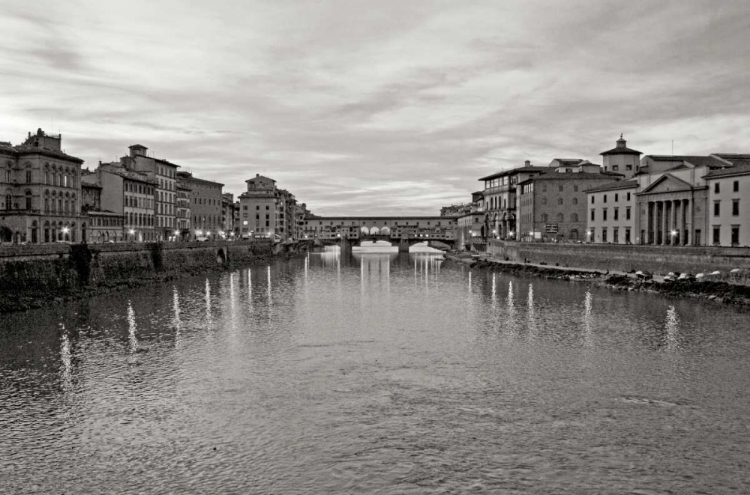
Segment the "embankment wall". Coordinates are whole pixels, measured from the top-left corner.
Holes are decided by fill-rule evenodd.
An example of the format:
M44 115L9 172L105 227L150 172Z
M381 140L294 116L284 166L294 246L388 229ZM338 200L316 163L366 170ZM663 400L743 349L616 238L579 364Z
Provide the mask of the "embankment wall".
M17 310L38 306L45 300L95 292L119 286L135 286L145 282L181 277L209 270L222 269L234 265L248 264L269 259L272 255L272 244L264 241L236 242L202 242L105 244L0 246L0 312Z
M549 265L555 265L627 272L633 270L640 270L663 274L670 272L678 272L703 273L717 270L724 272L735 268L750 269L750 248L686 247L627 245L555 243L526 243L502 241L489 241L486 251L494 257L522 263L526 260L535 263L545 262Z

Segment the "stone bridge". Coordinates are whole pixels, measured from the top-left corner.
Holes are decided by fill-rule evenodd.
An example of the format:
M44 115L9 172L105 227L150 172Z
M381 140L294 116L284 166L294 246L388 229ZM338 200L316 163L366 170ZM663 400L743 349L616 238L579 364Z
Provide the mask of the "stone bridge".
M437 249L444 250L453 249L455 245L455 240L451 239L408 238L393 238L389 236L377 235L367 235L355 238L349 238L346 236L336 238L318 239L309 239L305 242L312 246L340 246L342 252L351 252L353 246L361 246L363 242L372 242L385 241L399 248L399 252L409 252L409 248L414 245L424 243L428 246Z

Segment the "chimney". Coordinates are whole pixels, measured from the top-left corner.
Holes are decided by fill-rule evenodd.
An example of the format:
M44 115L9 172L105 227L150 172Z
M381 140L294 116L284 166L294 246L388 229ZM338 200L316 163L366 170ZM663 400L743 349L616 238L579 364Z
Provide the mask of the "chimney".
M526 167L530 167L531 165L531 164L530 160L525 160L524 165Z

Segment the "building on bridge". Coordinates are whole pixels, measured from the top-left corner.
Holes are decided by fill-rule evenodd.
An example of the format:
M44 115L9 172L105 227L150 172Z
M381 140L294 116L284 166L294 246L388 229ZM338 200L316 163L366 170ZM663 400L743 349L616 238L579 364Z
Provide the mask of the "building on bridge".
M405 216L391 217L366 217L342 216L340 217L307 217L304 222L304 234L306 238L317 239L329 239L346 238L350 239L373 238L379 238L387 240L415 239L434 240L447 240L451 241L455 240L456 219L452 217L426 217L419 216L409 217Z

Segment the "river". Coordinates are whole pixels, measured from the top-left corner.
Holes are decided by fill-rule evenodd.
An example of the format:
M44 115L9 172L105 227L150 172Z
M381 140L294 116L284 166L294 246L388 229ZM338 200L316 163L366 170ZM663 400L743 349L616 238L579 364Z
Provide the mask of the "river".
M0 317L0 493L260 493L264 494L605 493L750 493L750 313L707 303L590 287L586 284L526 278L476 271L424 254L368 254L345 257L331 252L96 297L86 301Z

